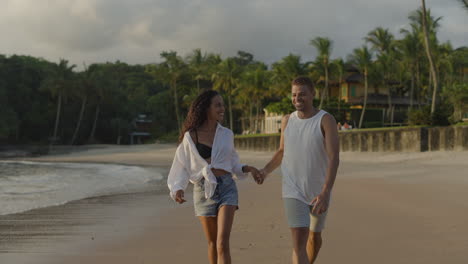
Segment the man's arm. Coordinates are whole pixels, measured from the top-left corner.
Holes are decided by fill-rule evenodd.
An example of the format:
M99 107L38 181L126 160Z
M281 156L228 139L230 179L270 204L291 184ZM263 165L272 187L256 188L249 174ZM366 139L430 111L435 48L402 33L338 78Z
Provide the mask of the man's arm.
M326 178L325 183L322 189L321 194L314 198L315 199L311 202L315 204L312 212L320 214L324 212L328 209L328 203L329 199L336 177L337 171L339 164L339 140L337 128L335 119L331 115L327 114L322 118L321 128L323 132L324 136L324 142L328 158L328 165Z
M275 170L281 164L283 156L284 150L284 132L286 128L289 118L289 114L282 117L281 128L280 144L279 148L273 156L271 160L267 164L261 171L261 172L265 178L267 174L268 174Z
M339 164L339 140L337 128L335 119L330 115L326 115L323 120L322 125L324 131L325 143L325 147L327 152L328 160L328 166L326 180L322 190L323 191L331 192L336 178L337 171Z

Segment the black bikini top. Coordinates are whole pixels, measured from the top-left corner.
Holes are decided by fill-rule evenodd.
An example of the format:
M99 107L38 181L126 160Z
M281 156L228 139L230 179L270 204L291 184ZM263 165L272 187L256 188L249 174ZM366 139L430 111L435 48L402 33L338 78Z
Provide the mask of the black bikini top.
M198 137L197 130L195 130L196 140L196 141L195 145L201 157L205 159L211 158L212 147L210 147L204 144L198 142Z

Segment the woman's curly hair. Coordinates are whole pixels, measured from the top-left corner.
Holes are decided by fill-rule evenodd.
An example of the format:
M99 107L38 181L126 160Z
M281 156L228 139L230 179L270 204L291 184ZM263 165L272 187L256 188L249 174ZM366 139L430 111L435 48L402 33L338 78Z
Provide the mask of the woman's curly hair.
M212 98L220 94L216 91L212 90L209 90L202 93L193 101L191 105L188 113L183 125L183 128L179 137L179 143L182 142L184 135L187 131L190 131L199 127L207 120L207 111L210 107Z

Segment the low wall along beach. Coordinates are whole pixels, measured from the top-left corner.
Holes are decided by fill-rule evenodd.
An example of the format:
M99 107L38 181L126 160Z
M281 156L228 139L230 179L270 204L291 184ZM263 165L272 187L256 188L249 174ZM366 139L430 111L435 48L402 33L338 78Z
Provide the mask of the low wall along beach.
M340 131L339 135L340 141L340 151L347 152L417 152L447 150L468 150L468 126L450 126L448 127L425 127L393 129L360 130ZM259 136L235 137L235 145L237 149L252 151L273 151L279 148L280 135L275 134L270 136Z

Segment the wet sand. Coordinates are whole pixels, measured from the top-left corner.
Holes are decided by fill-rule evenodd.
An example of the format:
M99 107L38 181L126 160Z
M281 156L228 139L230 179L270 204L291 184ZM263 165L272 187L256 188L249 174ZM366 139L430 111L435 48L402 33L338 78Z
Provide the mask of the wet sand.
M324 233L324 244L317 263L465 263L468 258L468 201L467 197L468 175L466 171L468 152L434 152L430 153L342 153L340 168ZM65 205L35 210L25 213L0 217L0 263L207 263L206 244L199 222L194 216L191 195L187 194L189 202L181 206L175 204L167 196L154 193L145 193L94 198L70 203ZM238 183L240 195L240 209L236 214L231 240L231 252L234 263L290 263L290 236L283 213L281 198L281 182L278 170L261 186L255 185L251 179ZM144 146L128 149L114 149L82 151L73 154L38 158L46 161L106 162L153 166L169 166L175 148L166 145L162 147L156 146ZM256 153L240 151L241 160L261 167L273 153Z

